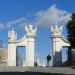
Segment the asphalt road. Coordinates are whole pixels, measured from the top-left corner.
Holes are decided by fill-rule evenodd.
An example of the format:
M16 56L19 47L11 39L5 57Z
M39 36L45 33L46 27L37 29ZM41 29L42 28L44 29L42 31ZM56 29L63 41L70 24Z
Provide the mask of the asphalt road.
M9 74L12 75L10 74L15 75L75 75L73 74L67 74L55 73L47 73L35 72L1 72L0 74L4 75L2 74L9 75Z
M5 74L6 75L10 74L14 75L15 74L20 75L24 74L25 75L37 75L35 74L40 75L75 75L75 69L73 69L69 67L0 67L0 72ZM3 75L3 74L2 73L2 75Z

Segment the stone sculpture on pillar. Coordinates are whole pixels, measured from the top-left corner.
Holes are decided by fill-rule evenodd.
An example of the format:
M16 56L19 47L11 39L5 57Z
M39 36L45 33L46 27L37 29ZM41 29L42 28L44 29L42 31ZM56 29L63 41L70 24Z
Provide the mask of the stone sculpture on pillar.
M28 28L26 25L25 27L25 31L28 33L25 35L30 36L35 36L37 29L37 28L34 29L32 25L33 24L29 24Z
M51 26L51 31L53 36L54 35L57 36L55 35L61 36L62 35L63 27L63 26L58 27L57 22L55 26Z
M8 40L12 40L13 41L17 39L17 33L14 31L13 26L11 32L9 29L8 34Z

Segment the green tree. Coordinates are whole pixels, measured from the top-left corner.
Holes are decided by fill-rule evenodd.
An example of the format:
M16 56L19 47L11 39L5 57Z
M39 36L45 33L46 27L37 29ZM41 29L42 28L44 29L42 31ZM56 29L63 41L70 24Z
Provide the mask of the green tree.
M49 66L49 61L50 63L51 58L50 54L48 54L47 59L47 66Z
M68 37L68 41L69 41L71 46L68 48L68 61L67 62L68 66L71 66L72 64L72 54L71 50L74 49L75 49L75 13L72 13L71 20L68 21L70 22L68 22L66 27L67 27L68 36L66 37Z

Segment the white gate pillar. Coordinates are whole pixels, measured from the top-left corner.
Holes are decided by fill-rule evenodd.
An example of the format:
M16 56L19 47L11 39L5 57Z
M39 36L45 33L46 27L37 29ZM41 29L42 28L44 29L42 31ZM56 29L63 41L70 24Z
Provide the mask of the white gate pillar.
M35 40L35 38L28 38L28 39L27 43L28 41L27 49L27 59L26 63L27 61L27 66L34 66L34 54L35 48L34 50L35 44L34 46Z
M61 41L60 37L52 37L53 47L53 65L56 66L61 66L62 64L62 49L61 42L59 41Z
M8 66L16 66L16 47L14 43L9 43L8 46Z
M27 41L27 49L26 47L27 51L26 49L27 53L27 62L26 60L27 66L34 66L34 57L35 45L36 32L37 28L34 29L32 26L32 25L27 26L29 27L25 27L25 29L27 33L26 37Z
M13 30L13 27L12 30L8 32L8 61L7 62L8 66L16 66L16 44L15 43L17 36L16 32Z

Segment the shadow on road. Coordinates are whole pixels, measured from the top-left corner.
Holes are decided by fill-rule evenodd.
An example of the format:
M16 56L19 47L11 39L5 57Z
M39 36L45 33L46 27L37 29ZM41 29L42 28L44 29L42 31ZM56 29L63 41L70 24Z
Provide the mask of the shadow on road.
M54 73L48 73L36 72L30 72L26 71L28 72L0 72L1 73L7 75L9 74L12 75L10 74L15 75L13 74L18 75L24 75L22 74L27 75L37 75L35 74L40 75L75 75L75 74L66 74Z

